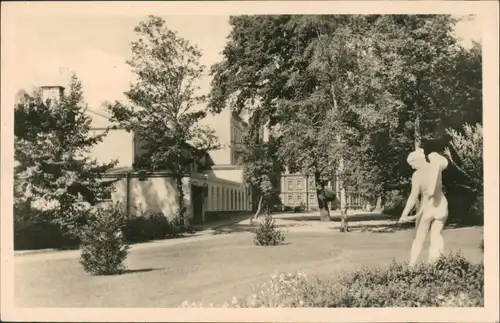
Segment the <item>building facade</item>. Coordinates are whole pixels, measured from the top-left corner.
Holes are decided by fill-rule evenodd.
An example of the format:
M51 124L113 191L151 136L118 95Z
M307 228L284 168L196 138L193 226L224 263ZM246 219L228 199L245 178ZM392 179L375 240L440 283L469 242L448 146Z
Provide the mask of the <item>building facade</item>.
M203 122L211 126L215 131L221 144L221 149L210 153L201 164L190 164L189 171L182 180L186 213L194 225L239 213L252 212L252 190L243 183L243 169L237 163L242 151L241 143L246 124L242 118L231 113L227 107L220 114L208 116ZM172 174L167 171L147 171L134 169L134 161L144 152L141 148L140 141L134 134L123 129L114 129L109 130L103 141L93 147L89 154L99 162L119 161L117 166L104 176L108 178L117 180L115 188L109 199L122 204L130 215L138 215L142 212L160 212L173 219L178 209L178 201L177 186ZM91 135L96 135L105 131L111 126L110 117L106 111L89 108L85 111L92 120L91 129ZM42 98L57 101L63 94L64 88L59 86L42 86Z
M305 210L311 210L313 211L318 209L318 204L315 181L312 176L305 176L301 174L288 174L281 174L280 189L280 198L285 209L301 208ZM354 192L345 192L345 203L348 208L362 208L363 200L359 195ZM341 183L337 180L337 176L335 176L326 184L336 195L338 202L342 194ZM331 208L333 209L337 203L332 203Z

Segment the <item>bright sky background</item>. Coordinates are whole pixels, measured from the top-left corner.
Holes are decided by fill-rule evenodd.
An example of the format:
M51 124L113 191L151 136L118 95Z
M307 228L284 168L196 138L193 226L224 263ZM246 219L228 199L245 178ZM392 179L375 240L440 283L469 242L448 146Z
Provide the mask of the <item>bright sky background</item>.
M49 85L66 85L72 70L82 81L86 100L91 108L98 109L104 101L122 100L124 91L128 88L131 73L126 61L130 54L129 44L134 38L133 28L144 16L133 17L129 16L74 16L31 17L19 19L17 23L15 42L13 50L16 56L16 64L15 89L23 88L28 90L34 86ZM228 16L164 16L168 27L179 32L181 36L200 47L203 53L202 63L208 67L219 61L230 29ZM482 26L474 20L461 22L457 27L456 34L467 42L480 39ZM208 90L211 77L206 76L201 82L202 88Z

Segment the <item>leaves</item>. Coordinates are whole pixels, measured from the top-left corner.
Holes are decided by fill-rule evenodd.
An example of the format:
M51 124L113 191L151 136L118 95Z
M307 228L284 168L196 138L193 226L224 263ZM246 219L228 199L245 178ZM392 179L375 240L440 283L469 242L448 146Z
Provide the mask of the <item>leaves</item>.
M208 152L219 147L214 131L208 127L200 125L200 121L207 115L203 105L206 96L201 93L197 82L204 72L204 66L198 62L202 54L200 50L166 26L166 22L160 17L150 16L135 27L136 38L131 44L132 58L128 63L136 75L136 79L125 94L130 104L118 102L107 106L112 116L112 121L134 134L136 144L141 146L142 152L133 165L137 168L156 170L168 170L174 173L179 183L183 175L188 172L193 162L202 166ZM179 197L179 209L184 213L182 185L178 183Z
M71 227L83 217L89 206L99 203L112 189L113 181L103 181L102 174L116 165L116 161L101 164L87 154L93 146L102 141L107 132L94 136L90 136L91 118L86 114L81 83L75 75L73 75L68 93L61 98L60 102L43 102L40 91L30 95L24 94L23 98L15 107L15 160L14 181L15 203L21 204L28 203L57 223Z

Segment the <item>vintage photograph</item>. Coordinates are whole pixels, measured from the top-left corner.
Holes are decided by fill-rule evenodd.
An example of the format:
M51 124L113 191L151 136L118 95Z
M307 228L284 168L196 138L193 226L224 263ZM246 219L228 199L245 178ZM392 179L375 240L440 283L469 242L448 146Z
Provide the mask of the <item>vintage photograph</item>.
M474 14L309 14L163 15L153 11L143 15L35 15L17 17L13 50L15 57L13 124L13 280L15 305L21 308L376 308L485 307L483 143L483 46L481 18Z

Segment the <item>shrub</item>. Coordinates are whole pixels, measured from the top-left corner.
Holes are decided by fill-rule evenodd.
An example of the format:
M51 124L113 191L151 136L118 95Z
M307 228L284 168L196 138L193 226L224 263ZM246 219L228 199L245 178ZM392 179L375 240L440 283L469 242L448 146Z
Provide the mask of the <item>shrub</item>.
M293 209L293 212L296 213L301 213L305 211L306 209L306 205L303 203L302 202L299 206L295 206Z
M61 226L50 221L50 216L41 213L40 211L30 208L26 205L16 205L14 208L14 217L13 221L14 231L14 250L23 250L46 249L50 248L59 249L77 249L79 244L79 240L66 234Z
M477 223L482 225L483 219L483 131L481 124L473 125L464 124L462 133L453 129L448 129L447 132L451 139L450 147L444 151L450 162L447 178L443 177L443 181L452 196L453 194L457 198L450 198L450 214L454 214L458 221L468 224Z
M384 207L383 213L392 217L397 217L401 216L402 213L406 204L407 197L404 196L402 192L398 191L392 191L387 194L387 196L386 201Z
M468 261L459 254L451 254L442 257L432 264L422 264L415 267L409 267L406 263L396 262L384 267L367 266L352 272L341 273L331 278L323 278L315 277L311 279L300 273L274 275L270 281L263 285L261 289L249 297L233 298L232 302L223 304L227 307L349 307L353 308L362 307L440 307L444 306L471 307L484 307L484 264L475 264ZM202 303L192 303L184 302L182 306L187 307L203 307Z
M154 212L146 211L140 207L137 210L139 215L131 215L127 221L126 227L124 229L124 233L126 241L134 243L140 242L144 242L152 240L164 239L167 235L172 235L176 233L175 227L177 223L176 223L175 219L169 219L166 215L161 212Z
M277 229L274 218L270 215L266 215L260 224L259 228L256 230L254 238L254 244L262 246L266 246L279 245L284 243L285 238L282 232Z
M128 254L129 247L125 242L124 236L122 231L126 223L126 216L122 210L116 205L103 205L103 206L92 210L89 214L87 223L82 228L80 233L81 247L81 257L80 262L83 266L85 271L93 275L109 275L122 273L125 269L124 262Z

